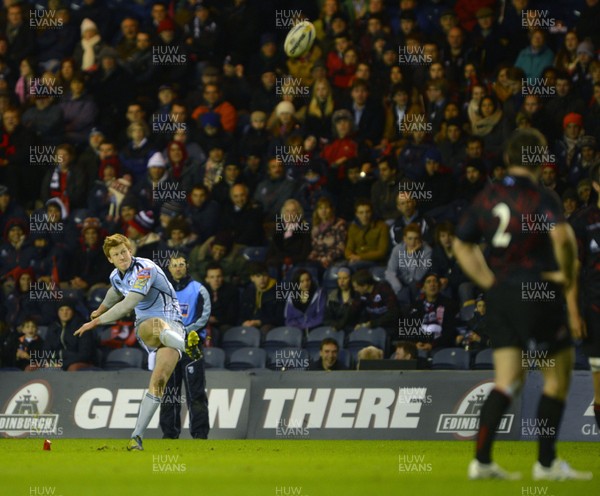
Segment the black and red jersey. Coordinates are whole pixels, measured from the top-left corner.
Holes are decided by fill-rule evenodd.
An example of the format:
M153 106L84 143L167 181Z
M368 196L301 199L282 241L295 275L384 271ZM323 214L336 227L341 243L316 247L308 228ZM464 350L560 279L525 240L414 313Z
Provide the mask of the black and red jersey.
M515 283L540 281L540 272L558 269L554 255L549 232L556 224L566 222L559 199L552 191L535 183L526 177L508 175L501 182L488 185L474 200L462 217L456 232L457 237L464 242L477 243L484 242L486 259L498 282L508 282Z
M600 304L600 208L595 205L590 205L575 213L569 220L574 229L577 240L578 248L578 254L581 265L581 284L582 292L588 301L597 305Z

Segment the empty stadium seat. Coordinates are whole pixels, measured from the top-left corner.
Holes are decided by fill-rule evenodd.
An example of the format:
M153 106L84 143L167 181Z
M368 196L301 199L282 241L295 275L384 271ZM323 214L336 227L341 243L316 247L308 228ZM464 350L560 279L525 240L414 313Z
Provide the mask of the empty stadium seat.
M351 353L355 361L357 353L362 349L369 346L374 346L380 349L384 352L384 356L387 356L387 332L382 328L360 328L349 333L346 349Z
M304 370L308 368L310 360L308 351L301 348L294 348L290 347L288 348L274 349L267 352L267 367L272 370Z
M110 352L107 356L104 369L108 370L116 370L130 368L142 368L144 353L141 349L126 347L124 348L116 349Z
M225 351L220 348L211 347L203 349L205 367L213 369L217 368L221 369L225 367Z
M326 338L332 338L336 340L341 349L344 345L345 333L342 331L337 331L335 328L327 326L322 326L314 329L309 332L306 340L305 347L308 351L316 348L318 351L322 340Z
M221 346L227 355L230 356L233 351L241 348L252 347L256 348L260 347L261 335L260 331L254 327L250 327L236 326L238 327L233 327L227 330L222 337Z
M385 279L385 272L387 267L385 266L374 266L369 269L369 270L376 282L384 281Z
M247 247L242 250L242 256L247 260L253 262L265 262L266 258L268 247L258 246L252 247Z
M277 327L268 332L263 343L263 349L270 350L290 347L301 348L303 336L303 332L298 328L290 326L280 326L282 327Z
M227 369L232 370L245 370L255 368L266 368L266 362L267 354L265 350L260 348L247 347L235 350L231 355L229 362L227 365Z
M104 299L109 288L107 287L98 287L90 291L87 298L86 304L88 308L92 311L98 308Z
M432 368L437 369L465 370L469 369L470 353L462 348L446 348L438 351L433 355Z
M475 363L473 368L477 370L493 370L494 366L493 361L493 350L490 348L488 348L483 350L479 351L475 358Z
M327 269L324 273L322 287L328 291L337 288L337 276L338 272L341 267L339 266L332 266Z

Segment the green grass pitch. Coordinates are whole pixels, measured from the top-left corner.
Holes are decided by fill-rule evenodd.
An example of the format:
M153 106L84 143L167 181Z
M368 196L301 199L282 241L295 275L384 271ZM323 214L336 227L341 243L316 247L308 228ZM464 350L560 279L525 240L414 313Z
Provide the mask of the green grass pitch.
M343 441L265 440L206 441L192 440L145 440L143 452L126 452L126 440L88 439L59 439L53 439L51 451L43 451L43 439L0 439L0 495L13 496L138 496L202 495L213 496L371 496L393 495L444 496L572 496L600 494L600 443L559 443L559 454L579 470L593 470L595 477L592 482L534 482L530 477L537 447L534 442L498 442L495 449L497 462L509 469L522 471L524 478L518 482L490 481L467 481L466 468L472 456L473 443L445 441Z

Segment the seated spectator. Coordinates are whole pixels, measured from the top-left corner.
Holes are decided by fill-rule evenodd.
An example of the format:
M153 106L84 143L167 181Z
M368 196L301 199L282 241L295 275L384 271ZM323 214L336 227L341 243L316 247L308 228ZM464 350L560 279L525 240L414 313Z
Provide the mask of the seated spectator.
M29 268L33 269L36 279L46 281L55 280L55 282L68 280L69 274L69 257L65 254L56 240L52 233L34 232L29 235L28 241L31 245L32 250Z
M530 45L520 51L514 65L524 71L527 79L531 79L540 78L544 69L553 64L554 58L554 53L546 44L546 34L543 29L538 28L531 31L529 35L530 39Z
M560 197L568 187L568 184L558 175L557 164L549 162L541 165L541 172L540 181L543 186L552 190Z
M226 231L222 231L211 237L201 245L196 246L192 251L189 258L190 268L190 273L195 280L201 281L203 278L208 266L218 263L221 268L225 282L230 283L236 286L245 285L248 281L248 277L246 273L246 262L240 252L239 246L233 244L232 236Z
M44 347L44 340L38 334L38 328L35 319L29 317L24 319L19 327L19 329L22 334L18 340L18 346L16 352L16 366L22 370L27 371L34 370L40 366L42 361L42 351Z
M55 104L54 98L50 93L51 89L46 86L37 88L41 93L36 95L35 104L23 113L22 121L23 125L31 131L36 137L38 143L42 145L48 145L55 146L64 141L65 129L62 113L58 104Z
M332 338L326 338L321 342L320 349L320 359L310 364L308 370L313 371L324 371L347 370L345 366L340 362L338 360L339 346L337 341Z
M84 18L80 26L81 34L81 40L76 46L73 54L79 69L83 71L94 71L97 67L100 52L105 46L101 38L97 25L90 18Z
M175 181L179 183L179 191L187 191L195 184L200 183L200 178L198 173L199 165L195 160L189 157L185 143L177 141L172 141L167 144L166 151L166 165L171 178Z
M287 299L284 310L285 325L296 327L307 332L312 329L318 327L323 323L326 299L326 294L322 289L317 287L317 283L313 280L309 271L304 269L299 269L295 271L290 286L290 293Z
M352 284L355 291L359 296L354 301L350 311L351 315L349 319L349 323L355 329L364 327L371 328L381 327L385 329L390 337L397 331L398 319L400 314L398 304L394 292L388 282L384 281L376 282L368 269L362 269L353 274L352 279Z
M217 261L207 265L204 280L205 285L211 297L211 314L209 318L209 332L212 338L212 346L220 346L221 340L221 336L230 328L236 325L238 321L239 305L239 293L237 288L232 283L225 282L222 268Z
M337 288L330 291L327 296L323 325L333 327L337 330L344 330L349 331L349 321L351 308L357 295L351 284L351 272L347 267L341 267L337 273Z
M103 239L100 221L96 218L85 218L81 231L82 236L80 240L80 245L75 251L71 260L71 273L70 286L76 289L87 290L97 285L106 286L109 277L113 267L108 261L103 251L102 247Z
M255 153L261 158L266 156L268 148L269 138L269 134L266 129L266 113L260 110L254 110L250 116L250 125L244 132L240 144L240 150L241 154L246 155L251 152Z
M82 76L74 76L70 83L70 92L60 104L60 108L63 115L65 127L65 137L66 141L75 146L80 146L86 143L89 135L96 121L98 109L95 103L85 90L85 82Z
M422 241L419 224L409 224L403 230L403 242L395 246L391 253L385 273L385 278L395 292L400 303L407 304L414 302L419 292L420 284L427 272L431 271L432 261L432 248Z
M483 189L486 183L486 178L485 167L483 161L479 159L471 159L465 164L464 175L458 184L458 186L455 192L455 199L460 200L467 203L471 203L474 199Z
M158 247L159 251L172 253L176 251L187 257L193 247L196 243L197 238L196 234L192 232L191 226L188 220L180 215L174 216L176 217L171 218L165 230L164 237L160 242Z
M317 201L316 209L313 215L313 220L311 232L312 248L307 260L314 262L319 263L322 268L327 269L334 263L344 258L344 253L347 233L346 222L342 219L336 218L333 203L327 198L322 198Z
M55 313L54 303L48 298L39 298L45 294L52 297L55 293L50 292L58 290L56 284L50 281L37 281L31 268L24 269L17 267L7 274L3 289L6 294L6 298L3 303L5 311L2 312L5 321L14 328L26 318L33 318L39 325L47 325L54 319ZM43 292L48 290L48 294Z
M416 302L410 309L408 316L413 322L419 322L420 328L419 336L415 336L416 345L418 350L430 351L436 349L454 346L457 333L456 324L458 309L454 301L441 296L439 278L438 274L430 273L425 278L423 282L423 299Z
M394 344L395 348L395 352L391 355L390 359L403 360L412 360L418 358L418 351L415 343L407 341L399 341Z
M54 168L48 169L43 181L40 194L40 198L44 203L50 198L59 198L69 211L85 206L86 179L84 175L78 168L74 166L75 150L73 146L69 144L62 144L56 147L55 159L57 164Z
M328 182L333 184L338 180L344 179L345 173L345 165L348 160L358 156L358 145L353 136L354 124L353 126L352 115L348 110L342 109L334 112L332 116L332 121L334 130L333 135L335 139L324 147L321 157L326 160L329 166Z
M419 224L422 238L429 242L431 235L430 221L422 215L417 207L418 203L411 191L403 190L402 184L396 199L396 207L397 211L400 215L396 218L390 229L390 236L393 246L402 242L404 229L410 224Z
M29 266L32 255L32 248L27 244L26 223L20 219L17 218L9 220L6 224L4 232L4 241L0 246L0 273L3 277L10 271L17 267L26 268Z
M583 127L583 119L582 115L574 113L568 113L563 120L563 136L555 143L556 159L557 165L561 175L569 174L578 154L580 153L580 136L584 136Z
M53 358L62 369L66 371L75 371L91 367L95 359L95 350L93 333L87 333L80 336L74 336L73 333L83 325L84 321L75 311L75 302L68 300L63 300L57 304L57 318L55 322L49 326L44 346L44 350L53 353Z
M243 182L241 176L241 170L236 158L230 157L226 159L221 180L214 185L211 193L213 198L219 205L224 206L230 202L230 192L232 187L237 184L241 184Z
M222 100L222 93L220 87L216 84L209 84L204 86L203 95L204 102L192 111L192 118L197 121L202 115L209 112L213 112L219 115L222 128L226 133L234 133L237 122L237 113L235 108L229 102Z
M284 167L281 161L276 158L271 158L268 163L267 174L268 177L262 181L257 185L253 199L262 206L264 222L272 222L276 215L278 215L286 199L292 197L295 190L296 186L293 180L286 177Z
M313 216L317 203L321 199L328 199L332 198L328 187L326 187L327 179L327 171L325 162L317 159L312 161L304 170L304 174L299 179L298 189L295 195L295 197L300 203L307 218L311 218ZM300 169L296 166L296 170Z
M153 259L153 253L157 250L161 239L159 235L152 231L155 224L154 215L152 211L147 211L141 210L135 214L132 220L127 222L126 236L130 240L132 247L132 255L139 257Z
M0 184L0 233L4 233L7 222L11 219L20 219L25 223L27 219L26 211L15 201L13 196L7 186Z
M440 290L443 295L455 299L459 298L459 287L463 284L471 284L463 272L455 257L453 249L453 242L455 235L455 226L451 223L446 221L438 224L434 231L435 244L433 248L432 259L432 271L439 275L440 285Z
M358 351L357 356L358 363L357 364L357 370L360 370L360 362L363 360L383 360L384 356L383 350L380 349L374 346L368 346Z
M481 100L479 107L479 114L481 117L475 121L471 121L472 129L472 134L483 138L486 152L488 158L493 158L499 156L507 133L502 119L503 113L501 108L492 96L484 96Z
M266 265L262 263L254 262L249 264L248 271L251 281L242 294L240 309L240 318L242 326L252 326L260 329L263 335L275 327L283 325L284 320L283 315L284 302L277 299L276 290L276 280L269 277Z
M391 223L396 216L396 200L399 189L398 188L399 178L395 164L390 159L382 158L378 165L379 177L373 184L371 188L371 202L373 206L374 214L375 218Z
M260 205L251 199L250 201L248 187L244 184L236 184L230 190L230 194L231 204L226 204L223 208L219 223L222 229L229 231L232 235L234 244L246 246L261 246L264 242L264 232L262 224L262 213Z
M188 203L185 208L184 213L185 217L191 221L193 230L198 236L198 243L202 244L210 237L216 234L218 228L221 206L210 197L210 192L207 187L201 184L196 184L189 190Z
M317 137L323 141L328 141L332 138L331 123L331 119L334 112L334 102L330 83L327 79L323 78L315 81L313 86L312 97L308 105L304 125L305 134Z
M310 252L311 237L309 224L304 218L303 210L298 201L290 199L285 201L281 209L280 214L276 219L275 231L271 240L267 254L267 264L274 269L277 273L282 275L293 266L306 261Z
M361 166L358 159L350 159L345 163L346 173L344 180L340 182L337 181L329 186L331 190L337 192L337 212L339 216L348 222L352 221L355 216L355 204L358 199L369 198L372 184L374 179L361 172Z
M373 221L372 207L369 200L362 199L357 201L355 208L356 219L350 224L345 251L345 258L349 262L351 267L358 268L384 263L388 252L389 242L389 237L386 223L380 220Z
M145 122L131 123L127 129L127 135L130 140L127 145L122 151L119 158L124 168L125 172L130 173L136 181L143 177L149 164L150 158L154 156L157 152L154 146L149 140L150 130Z
M465 347L468 350L479 350L491 347L490 346L490 339L486 329L486 303L482 295L476 299L476 305L473 317L469 321L467 325L467 331L466 335L458 335L456 339L457 345Z

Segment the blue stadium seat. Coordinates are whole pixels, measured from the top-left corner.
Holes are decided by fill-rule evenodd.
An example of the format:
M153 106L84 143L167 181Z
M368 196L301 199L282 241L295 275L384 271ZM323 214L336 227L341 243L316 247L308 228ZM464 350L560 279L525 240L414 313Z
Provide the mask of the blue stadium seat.
M247 247L242 250L242 256L247 260L251 262L265 262L266 258L268 247L258 246L252 247Z
M265 368L267 355L266 351L260 348L247 347L245 348L237 349L232 353L228 364L227 365L227 369L232 370L245 370L255 368Z
M225 352L223 349L214 347L203 348L204 360L205 368L209 369L223 369L225 366Z
M295 266L293 270L288 271L283 281L284 282L292 282L294 275L298 270L302 269L308 271L311 275L312 279L315 283L319 284L319 273L317 268L313 266L309 265L302 265L298 266Z
M117 370L129 368L142 368L144 353L142 350L135 348L126 347L113 350L107 356L104 369L109 370Z
M342 331L337 331L334 327L326 326L322 326L314 329L309 332L305 343L305 347L307 350L318 349L320 348L321 341L326 338L331 338L336 339L340 348L344 346L345 333Z
M270 350L289 347L301 348L303 336L303 332L298 328L290 326L280 326L282 327L277 327L268 332L263 343L263 349Z
M232 352L238 349L248 347L252 347L256 348L260 347L261 335L260 331L254 327L235 326L227 330L222 337L221 346L229 357Z
M446 348L438 351L433 355L432 369L469 370L470 353L462 348Z
M297 348L287 347L289 348L274 349L267 352L267 367L272 370L304 370L308 368L310 360L309 354L307 350L301 348Z
M494 366L493 361L493 350L490 348L488 348L483 350L479 351L475 358L475 363L473 368L477 370L493 370Z
M337 276L338 272L341 267L339 266L331 266L324 272L323 279L322 287L328 291L337 288Z
M103 300L109 288L107 287L97 287L92 290L88 295L86 303L88 308L91 311L95 310L99 307Z
M382 350L385 357L387 354L387 332L382 328L360 328L349 333L346 349L351 353L354 360L356 361L356 354L362 349L369 346L374 346Z
M471 320L473 318L475 310L475 304L469 304L461 307L460 312L460 318L463 322L467 322Z

